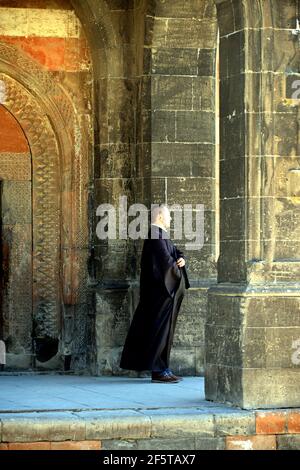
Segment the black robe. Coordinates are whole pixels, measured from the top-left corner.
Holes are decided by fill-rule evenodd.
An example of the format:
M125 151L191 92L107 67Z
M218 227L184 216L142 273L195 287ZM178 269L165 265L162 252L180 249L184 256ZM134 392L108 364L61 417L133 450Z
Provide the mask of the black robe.
M185 255L168 239L162 238L169 235L157 226L151 225L148 235L148 239L145 239L142 252L141 263L140 288L140 299L127 335L121 358L120 367L124 369L140 371L145 370L162 370L168 368L171 347L178 314L186 289L190 287L189 281L185 267L179 268L176 263L177 259ZM153 231L151 236L151 228Z

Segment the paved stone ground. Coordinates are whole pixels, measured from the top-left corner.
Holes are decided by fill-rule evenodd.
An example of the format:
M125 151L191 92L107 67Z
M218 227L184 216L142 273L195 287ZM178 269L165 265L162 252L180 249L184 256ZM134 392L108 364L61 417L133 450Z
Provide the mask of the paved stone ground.
M204 379L200 377L188 377L178 384L152 384L149 378L103 377L70 376L54 375L1 375L0 380L0 412L38 411L104 409L136 409L159 408L205 408L217 405L204 401Z
M242 410L228 406L205 401L204 396L204 379L200 377L187 377L179 384L152 384L149 378L97 377L66 375L34 374L12 375L0 374L0 450L45 449L149 449L205 449L209 450L238 449L272 450L279 449L300 449L300 409L268 410Z

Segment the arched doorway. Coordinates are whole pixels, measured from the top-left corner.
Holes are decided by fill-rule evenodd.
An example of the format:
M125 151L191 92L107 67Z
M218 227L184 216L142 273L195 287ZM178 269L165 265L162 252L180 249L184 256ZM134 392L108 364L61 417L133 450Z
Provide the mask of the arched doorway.
M87 264L89 253L88 205L90 186L89 182L93 152L92 95L91 67L88 48L80 23L71 7L67 10L67 2L62 2L64 7L59 10L47 10L46 2L34 19L41 35L48 37L36 37L36 32L31 36L29 24L29 37L18 35L7 26L6 35L0 38L0 64L1 106L21 133L27 146L27 152L29 164L28 194L18 190L14 191L16 207L22 212L22 203L30 208L31 226L31 240L28 244L28 257L31 261L31 272L21 277L21 283L32 282L26 286L26 295L30 297L27 302L18 290L15 296L11 287L9 306L2 302L2 318L8 318L1 331L7 350L6 369L57 369L85 367L87 350L88 311L87 289L88 279ZM12 152L5 151L0 166L2 185L2 214L8 203L11 210L12 204L8 201L5 168L13 171ZM17 273L15 262L17 240L15 236L11 243L8 272ZM12 17L16 16L16 28L22 24L17 21L21 9L14 9L7 1L7 13ZM52 15L68 19L69 29L63 26L63 21L55 22ZM53 19L52 27L47 30L46 19ZM19 165L18 170L24 179L26 171ZM14 314L14 302L20 306L19 313ZM24 263L25 249L20 255L20 263ZM26 347L18 338L27 337ZM24 9L31 6L24 1ZM22 319L26 308L26 320ZM13 135L11 142L17 140ZM17 321L14 327L13 318Z
M1 318L1 339L5 339L7 353L9 353L12 364L14 354L23 354L23 364L29 366L31 362L33 321L32 314L32 178L31 158L29 146L21 126L3 105L0 105L0 168L1 190Z

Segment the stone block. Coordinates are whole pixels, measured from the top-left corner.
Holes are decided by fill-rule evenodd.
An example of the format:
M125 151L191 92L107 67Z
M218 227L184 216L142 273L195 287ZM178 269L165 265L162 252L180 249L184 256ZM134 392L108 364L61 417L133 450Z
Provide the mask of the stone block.
M286 407L296 408L300 406L299 395L299 370L296 368L266 368L264 369L244 369L243 374L243 403L242 407L246 409L255 408L264 408L268 409L273 408L288 408Z
M277 438L277 445L278 445L277 449L280 450L300 450L300 435L298 434L291 434L287 435L278 435Z
M102 439L102 450L116 450L120 451L125 450L136 450L137 448L137 441L133 440L127 440L123 439L119 440L108 440L104 439L103 441Z
M152 118L152 138L153 142L175 142L175 111L162 111L156 110L151 114Z
M295 348L294 346L300 337L300 327L295 325L293 328L287 327L274 327L266 328L265 340L266 354L266 366L269 368L289 369L295 367L296 371L300 367L294 359L295 354ZM299 322L296 323L299 325Z
M181 142L202 142L214 144L215 142L215 116L213 112L199 111L178 111L176 118L176 141Z
M245 328L243 334L243 345L244 359L243 363L244 367L251 368L263 368L267 366L268 345L266 341L266 329L264 328L254 327L256 328Z
M96 293L96 333L98 340L99 346L107 348L110 347L121 347L124 343L129 326L132 306L131 303L131 294L128 290L112 289L108 289Z
M144 412L142 413L131 410L111 410L109 411L85 412L79 415L85 420L86 434L86 439L91 440L99 440L106 439L110 440L121 439L134 439L149 438L151 431L151 422L149 417Z
M182 3L182 0L166 0L162 2L152 2L155 6L155 13L158 17L175 18L192 18L196 17L199 18L210 17L213 13L215 17L216 15L215 8L209 8L206 2L204 2L201 0L191 0L188 2Z
M213 185L213 178L199 177L169 177L167 180L167 188L168 204L178 204L182 205L187 204L191 204L196 209L196 204L203 204L205 210L214 210L214 194L212 189Z
M184 347L180 346L175 347L175 346L171 349L170 366L176 375L176 373L181 376L194 376L196 372L196 348L190 347L188 345Z
M133 146L127 144L122 143L118 144L110 144L100 145L100 152L99 156L100 164L100 174L102 178L108 177L113 178L117 178L121 176L125 178L129 178L133 175L135 167Z
M154 110L160 109L161 110L192 110L193 90L193 79L190 77L168 76L152 76L152 106Z
M153 175L162 176L181 176L186 177L190 176L197 177L214 177L215 169L214 164L215 146L212 144L200 144L178 143L153 143L152 148L152 171Z
M169 48L161 47L152 49L152 62L151 66L152 74L173 75L197 75L199 70L199 65L198 50L195 48ZM208 71L211 69L209 59L213 58L209 57L203 57L201 62L203 70Z
M214 437L214 423L212 414L207 414L194 410L176 408L178 409L169 411L165 409L161 410L143 410L143 414L151 420L151 437L156 438L161 438L174 439L187 437L192 438L197 435L197 437Z
M220 120L220 154L221 160L226 159L241 157L245 155L245 120L243 116L236 115L231 117L232 118L227 117ZM253 156L256 153L252 153Z
M200 438L196 437L195 440L195 449L198 450L202 451L213 450L225 450L225 439L216 437L212 438Z
M197 66L198 72L198 76L204 77L208 76L209 77L213 77L215 76L215 72L216 50L215 48L211 49L202 49L198 50L198 68Z
M242 369L238 367L224 367L223 365L219 366L218 364L209 364L206 358L205 375L205 396L206 400L224 403L232 403L236 406L243 407L243 400ZM206 349L207 351L207 344Z
M189 279L198 282L201 280L211 281L216 279L217 273L217 264L215 260L215 245L205 245L200 249L191 250L188 254L188 264L189 262L188 271Z
M205 48L210 49L215 47L217 31L217 26L216 22L210 19L204 19L199 21L198 18L184 19L170 18L172 19L159 18L155 18L154 21L146 21L146 28L148 28L148 34L146 37L146 44L155 47L186 48Z
M137 449L142 450L194 450L195 446L194 439L189 437L187 438L161 439L141 439L137 441Z
M221 119L227 117L228 117L230 121L233 117L242 115L244 111L245 105L245 100L244 96L245 92L245 74L237 74L225 79L221 79L220 84L220 103L221 101L220 115Z
M218 413L215 414L215 418L216 436L222 436L244 435L246 436L250 435L255 434L255 415L254 413L231 410L224 414L221 412L220 414Z
M220 188L220 196L221 200L228 198L243 198L245 195L245 183L244 185L245 177L245 158L233 158L226 160L221 160L220 165L220 177L221 181ZM237 199L235 203L237 205Z
M183 315L179 314L176 326L175 334L174 339L174 346L184 347L189 347L196 346L200 343L204 343L204 320L198 315Z
M2 441L7 442L17 442L54 441L77 440L81 441L85 439L85 424L73 414L68 412L57 412L47 413L49 412L40 413L32 412L34 413L10 414L0 414L0 420L2 423Z
M232 2L222 2L217 5L217 12L219 20L220 36L221 37L222 37L234 32L235 29L234 24L234 13L233 9Z
M206 350L206 363L222 365L228 367L241 367L243 363L242 354L240 348L241 339L241 334L238 328L223 326L213 326L206 324L205 332Z
M236 241L226 241L220 240L220 256L218 260L218 282L237 282L246 279L245 252L245 242L236 240Z
M219 326L236 327L241 327L243 320L240 309L244 304L243 299L234 296L226 295L228 296L214 295L214 289L212 288L208 290L207 317L207 324L212 326L215 325Z
M226 450L276 450L276 436L248 436L240 437L242 436L230 437L226 437Z
M193 79L193 94L192 109L195 110L211 111L214 112L215 108L215 77L198 77Z
M198 316L204 320L207 314L207 288L191 288L186 290L184 300L181 307L181 315L183 316L194 315Z
M221 208L221 226L220 237L221 241L242 241L246 237L244 226L245 228L245 208L246 202L243 197L236 197L234 198L226 199L222 199L220 204Z
M292 156L297 155L299 150L296 142L295 137L298 131L297 117L297 110L294 108L292 113L279 113L275 114L274 119L274 132L277 137L275 141L275 145L274 154L284 156Z

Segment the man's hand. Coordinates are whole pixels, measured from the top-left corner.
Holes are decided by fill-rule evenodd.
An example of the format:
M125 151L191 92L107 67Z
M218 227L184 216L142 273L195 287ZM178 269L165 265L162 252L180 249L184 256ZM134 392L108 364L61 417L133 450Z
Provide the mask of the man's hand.
M182 267L185 266L185 262L184 258L178 258L176 262L178 266L178 267Z

